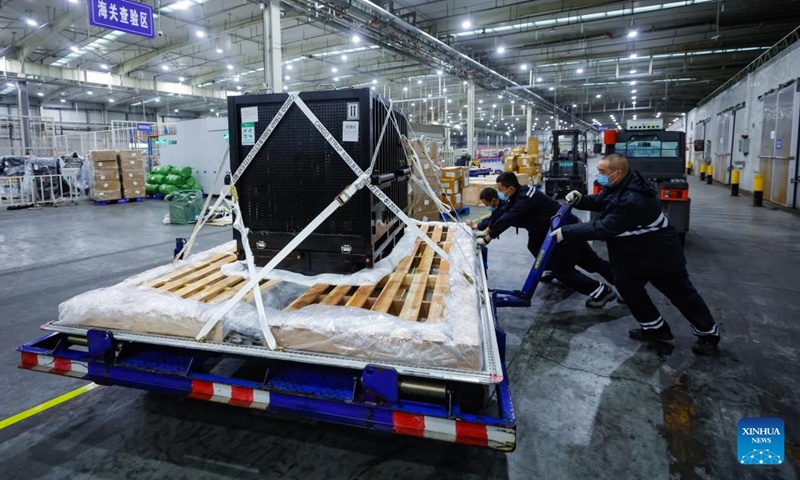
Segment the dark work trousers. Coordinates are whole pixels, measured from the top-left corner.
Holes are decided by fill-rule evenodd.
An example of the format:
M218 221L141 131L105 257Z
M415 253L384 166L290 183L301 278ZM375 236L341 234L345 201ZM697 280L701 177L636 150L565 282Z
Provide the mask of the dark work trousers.
M614 279L614 273L609 263L599 258L586 241L580 242L567 242L557 245L553 254L546 267L557 280L578 292L594 298L599 297L603 290L603 283L593 279L576 269L576 265L591 273L598 273L611 283ZM528 248L535 258L538 254L538 245L534 246L529 241Z
M688 273L685 268L675 272L664 274L640 275L617 274L615 284L621 296L625 299L632 314L643 329L657 329L663 327L666 323L649 296L645 287L648 282L665 295L692 325L695 336L719 336L719 331L707 305L693 286L689 278Z

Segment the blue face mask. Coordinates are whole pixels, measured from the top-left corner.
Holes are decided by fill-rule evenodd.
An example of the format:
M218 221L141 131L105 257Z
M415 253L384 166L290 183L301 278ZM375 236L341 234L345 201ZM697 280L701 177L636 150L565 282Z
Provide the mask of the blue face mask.
M597 183L604 187L611 187L613 186L613 182L609 180L609 175L600 174L598 173L596 177L596 179Z
M508 199L504 192L498 191L498 197L501 201L505 201L508 200Z
M488 209L490 212L494 212L496 209L497 208L493 206L489 206Z

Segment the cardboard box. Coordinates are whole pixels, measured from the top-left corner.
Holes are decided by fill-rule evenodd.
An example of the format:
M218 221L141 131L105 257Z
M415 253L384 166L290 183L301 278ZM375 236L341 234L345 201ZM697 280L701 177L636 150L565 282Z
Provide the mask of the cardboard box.
M531 174L531 167L525 166L521 166L523 167L519 167L518 172L519 170L518 176L522 175L526 175L530 176Z
M122 198L120 188L115 190L95 190L91 192L90 198L99 201L118 200Z
M92 162L97 162L110 161L117 162L117 151L113 150L96 150L94 151L90 151L90 157Z
M119 162L120 168L124 171L141 171L143 174L145 168L144 164L144 160L140 158L138 159L123 159L121 158Z
M115 181L119 181L120 177L119 171L115 169L95 169L94 172L93 178L95 182Z
M526 151L528 155L532 155L537 156L539 153L539 142L538 138L534 137L528 137L526 147Z
M441 169L441 179L463 179L464 173L464 167L445 167Z
M515 161L511 160L512 161L505 161L504 164L504 172L513 172L517 171L518 167Z
M92 167L95 171L100 170L105 170L116 171L119 169L119 165L116 159L114 160L96 160L92 159Z
M443 202L450 206L454 209L459 209L463 207L462 194L458 193L459 194L454 194L450 195L442 194L441 198Z
M141 152L134 150L119 150L118 153L118 158L121 160L142 160Z
M127 171L123 170L120 174L120 177L123 182L128 181L137 181L144 185L145 181L145 176L143 171Z
M144 185L138 186L130 186L124 183L123 184L122 193L122 197L128 199L138 198L142 198L146 197L146 193Z
M434 160L438 159L439 155L439 144L436 142L431 142L428 146L429 151L429 155L432 160Z
M469 186L470 184L470 176L469 167L467 166L462 166L464 167L459 167L463 169L463 187L465 188Z
M465 205L476 206L481 205L479 197L482 190L487 187L476 185L472 185L464 189L462 198Z
M114 180L95 181L92 187L92 191L112 191L117 190L118 192L121 188L121 184L118 178Z
M459 179L446 179L441 180L442 189L442 193L450 195L460 193L462 190L462 181Z
M143 189L145 186L145 180L138 178L134 179L123 179L121 184L123 191L128 190L139 189Z

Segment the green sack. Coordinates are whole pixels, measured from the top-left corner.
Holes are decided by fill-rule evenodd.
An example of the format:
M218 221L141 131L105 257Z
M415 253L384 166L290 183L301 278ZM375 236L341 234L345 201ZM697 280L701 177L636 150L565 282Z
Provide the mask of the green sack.
M186 224L195 223L202 212L204 204L202 193L194 190L180 190L164 197L169 203L170 224Z
M146 193L149 195L159 193L159 189L160 185L156 184L148 183L145 184Z
M195 177L190 176L185 179L186 184L193 187L197 185L197 181L193 178Z
M171 175L167 175L164 179L164 183L177 186L181 185L185 183L183 177L179 176L181 175L169 174Z
M192 167L186 166L182 167L178 167L176 172L172 172L179 175L185 179L186 178L191 177L193 172Z
M164 176L170 173L170 167L166 165L160 165L152 168L151 173L152 173L160 175L164 175Z
M159 191L162 195L166 195L179 191L179 188L176 186L168 184L163 184L159 186Z
M147 183L158 185L162 184L164 180L164 176L156 173L150 173L147 178Z

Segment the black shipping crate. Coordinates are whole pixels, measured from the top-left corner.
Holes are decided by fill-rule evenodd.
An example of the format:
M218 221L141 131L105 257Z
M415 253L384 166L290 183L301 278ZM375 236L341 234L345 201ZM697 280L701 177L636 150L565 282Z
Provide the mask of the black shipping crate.
M236 184L244 224L249 230L250 245L257 263L263 266L320 213L351 183L357 179L356 175L301 110L292 104ZM321 224L301 245L279 264L278 268L309 274L328 273L348 273L369 267L389 253L404 231L404 223L365 187ZM362 170L368 169L386 116L388 103L369 88L333 91L303 92L299 96ZM228 97L231 172L235 172L289 96L285 93ZM386 130L372 174L372 184L377 185L403 212L407 211L407 183L410 172L397 131L391 123ZM404 114L394 107L394 117L402 134L407 135L408 123ZM234 230L241 258L244 258L240 235Z

